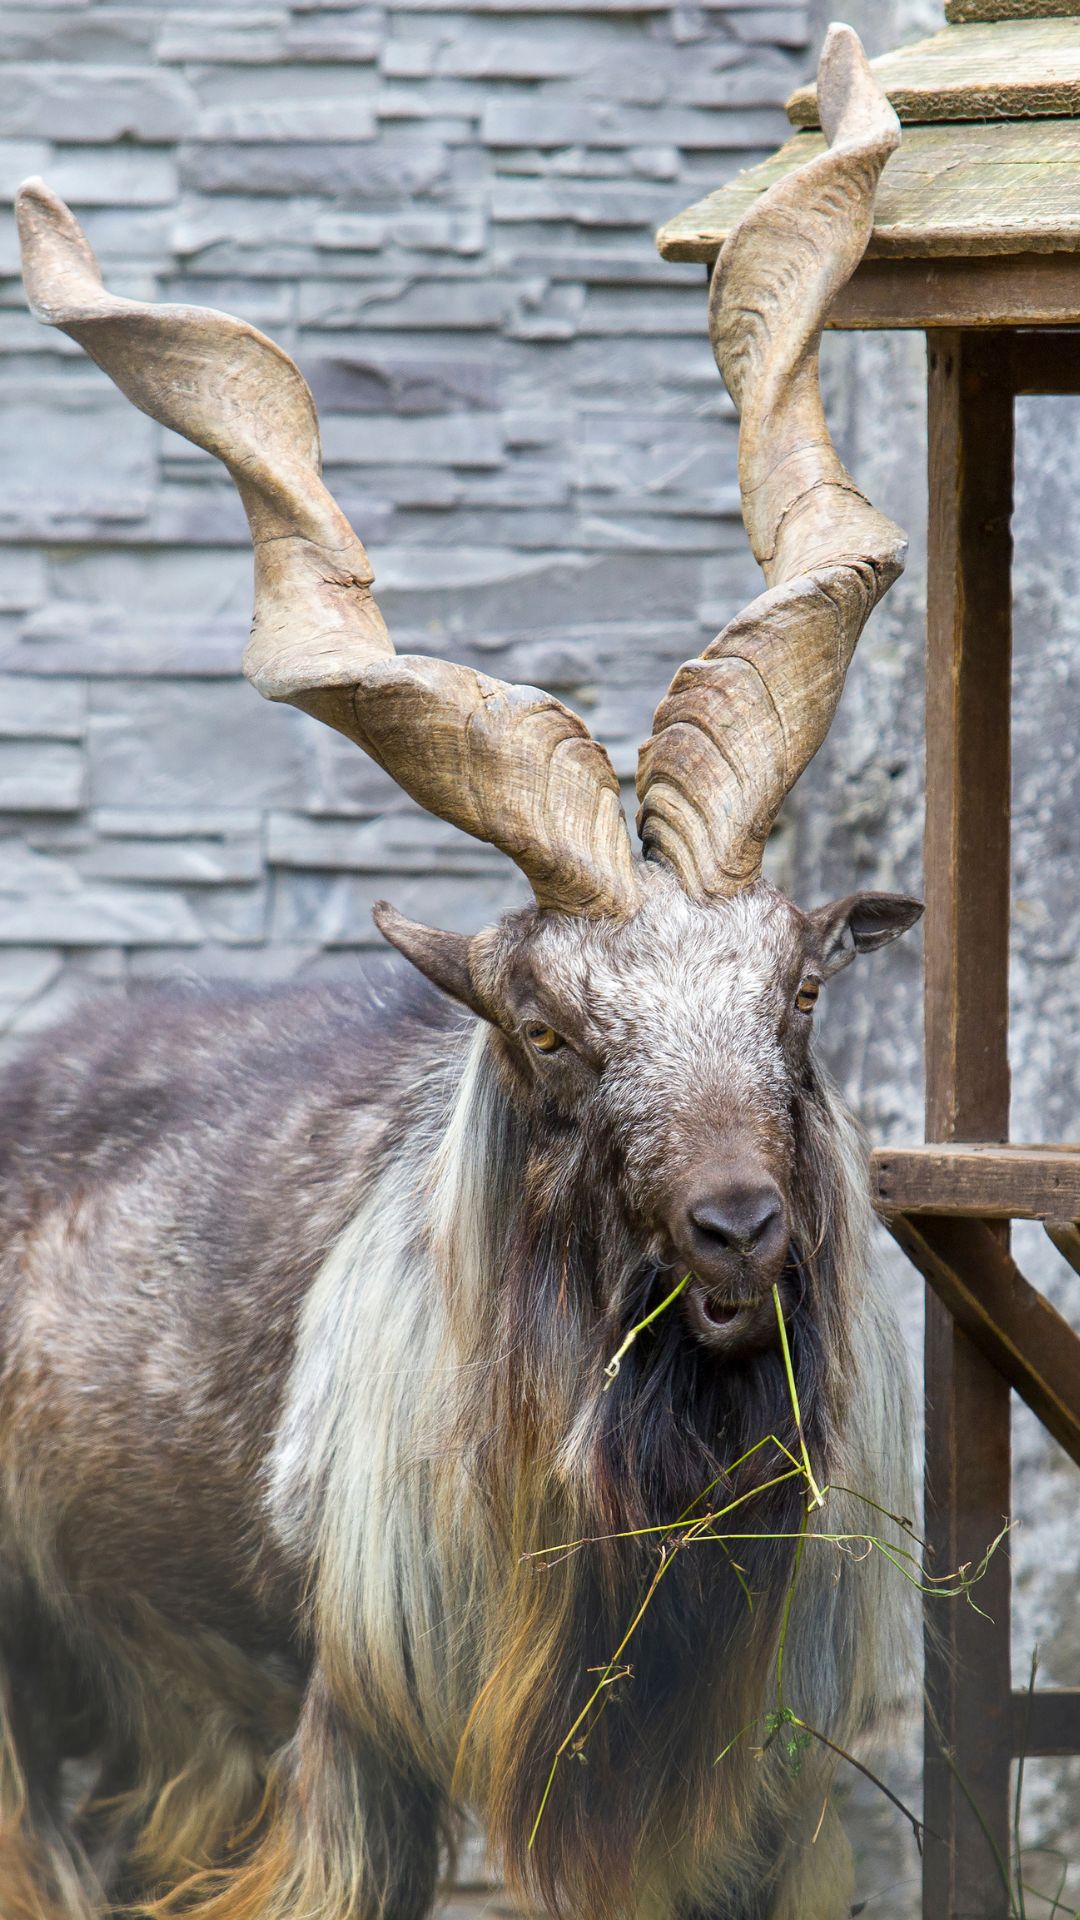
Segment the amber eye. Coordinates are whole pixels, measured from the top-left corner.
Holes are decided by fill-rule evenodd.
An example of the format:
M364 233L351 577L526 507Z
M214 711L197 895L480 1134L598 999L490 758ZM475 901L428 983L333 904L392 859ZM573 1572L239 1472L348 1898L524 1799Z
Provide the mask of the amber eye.
M804 1013L812 1012L818 998L820 990L820 982L815 978L808 976L803 979L796 995L795 1003L798 1010Z
M562 1037L552 1028L538 1023L529 1023L525 1029L526 1036L535 1049L546 1054L555 1053L566 1044Z

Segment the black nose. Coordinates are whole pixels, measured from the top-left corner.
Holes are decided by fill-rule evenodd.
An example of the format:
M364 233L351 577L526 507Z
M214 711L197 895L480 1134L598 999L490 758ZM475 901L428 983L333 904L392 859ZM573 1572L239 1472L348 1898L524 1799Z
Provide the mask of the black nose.
M784 1210L778 1189L770 1182L700 1197L689 1208L689 1218L695 1240L703 1251L714 1253L729 1252L744 1256L770 1250L772 1243L784 1230Z

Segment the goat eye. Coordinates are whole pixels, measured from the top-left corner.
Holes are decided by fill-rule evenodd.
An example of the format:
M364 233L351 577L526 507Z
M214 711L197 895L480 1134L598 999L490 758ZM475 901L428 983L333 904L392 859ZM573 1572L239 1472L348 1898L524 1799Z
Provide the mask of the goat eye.
M566 1043L560 1035L552 1028L538 1023L530 1023L525 1028L526 1037L535 1049L546 1054L552 1054L563 1048Z
M811 1013L818 999L820 990L820 981L809 975L802 980L798 989L795 1000L796 1009L804 1013Z

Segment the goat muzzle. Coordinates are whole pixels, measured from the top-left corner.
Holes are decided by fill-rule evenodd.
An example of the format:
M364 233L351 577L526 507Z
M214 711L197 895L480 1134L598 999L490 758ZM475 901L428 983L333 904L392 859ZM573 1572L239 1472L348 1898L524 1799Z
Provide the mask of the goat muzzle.
M776 1332L772 1287L780 1280L788 1252L790 1233L787 1209L781 1189L771 1176L757 1169L720 1180L693 1182L685 1189L669 1215L669 1231L678 1258L693 1275L686 1291L686 1308L695 1331L704 1342L728 1353L766 1345Z

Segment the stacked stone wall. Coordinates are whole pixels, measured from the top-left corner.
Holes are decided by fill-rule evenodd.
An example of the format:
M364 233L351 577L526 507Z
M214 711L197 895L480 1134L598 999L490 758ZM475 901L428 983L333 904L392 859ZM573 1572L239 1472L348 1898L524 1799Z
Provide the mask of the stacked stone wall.
M380 598L399 648L443 652L509 678L540 683L581 706L627 776L664 680L754 584L738 521L733 419L703 336L704 273L663 265L651 241L661 218L776 143L785 94L805 70L810 22L799 0L633 1L466 0L466 5L293 5L41 4L0 8L0 191L39 171L73 204L117 292L227 307L267 329L301 362L321 409L327 477L374 556ZM24 309L11 213L0 233L0 1017L9 1036L47 1020L91 981L189 971L250 976L345 969L354 950L378 946L369 907L380 894L454 927L476 927L516 896L508 863L414 810L357 751L300 715L263 706L237 676L251 599L247 527L227 479L211 459L134 411L69 341L36 325Z

